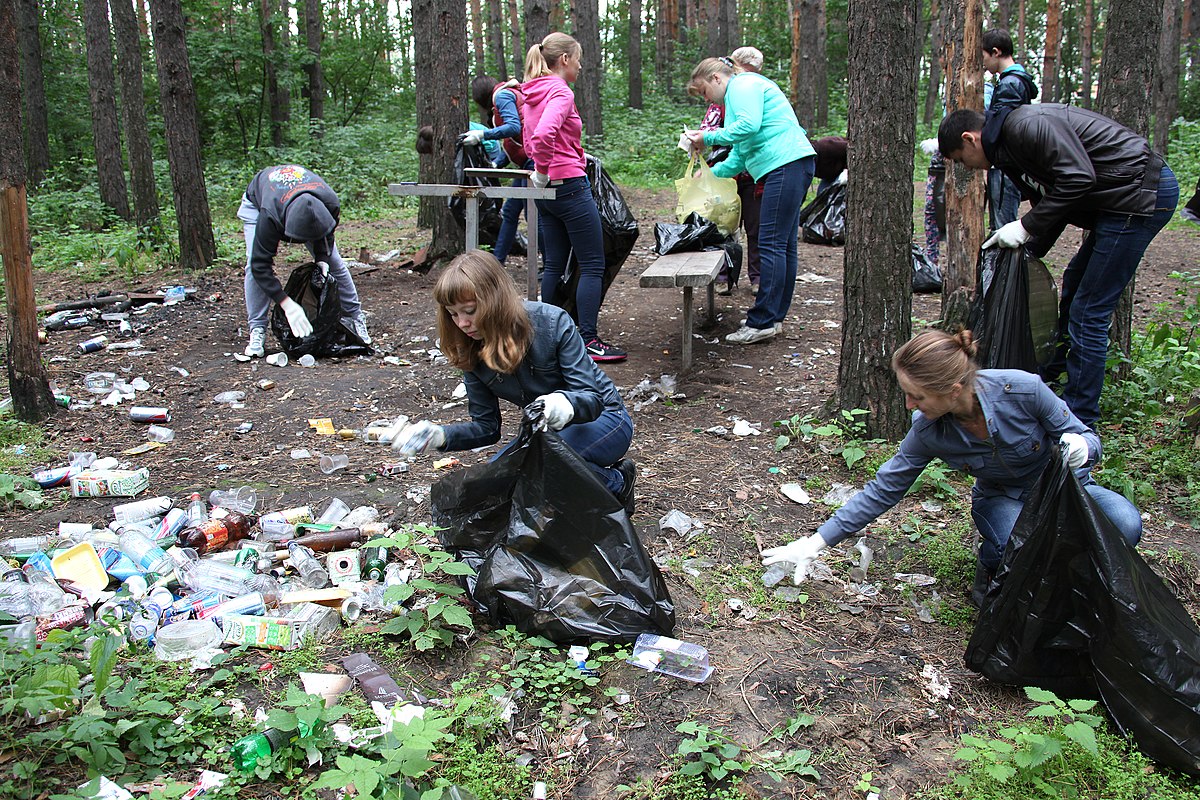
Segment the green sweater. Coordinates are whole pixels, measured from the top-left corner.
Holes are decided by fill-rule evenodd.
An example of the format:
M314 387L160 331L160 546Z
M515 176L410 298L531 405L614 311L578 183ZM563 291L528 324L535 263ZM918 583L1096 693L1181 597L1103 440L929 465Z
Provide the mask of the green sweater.
M757 181L776 168L815 153L787 98L775 83L759 74L746 72L733 75L728 82L725 95L725 124L723 128L704 133L705 145L731 145L732 150L727 158L714 166L713 171L718 177L733 177L746 170Z

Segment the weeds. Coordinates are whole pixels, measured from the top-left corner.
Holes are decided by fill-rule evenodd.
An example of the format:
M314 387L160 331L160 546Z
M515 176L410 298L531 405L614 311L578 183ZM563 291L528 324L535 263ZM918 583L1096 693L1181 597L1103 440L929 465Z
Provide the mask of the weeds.
M819 438L829 440L834 453L842 457L848 469L852 469L866 458L869 450L883 443L882 439L866 439L866 416L870 412L861 408L849 411L842 410L838 419L820 425L812 414L793 416L785 420L776 421L773 426L784 430L776 437L774 448L778 452L797 442L807 443Z

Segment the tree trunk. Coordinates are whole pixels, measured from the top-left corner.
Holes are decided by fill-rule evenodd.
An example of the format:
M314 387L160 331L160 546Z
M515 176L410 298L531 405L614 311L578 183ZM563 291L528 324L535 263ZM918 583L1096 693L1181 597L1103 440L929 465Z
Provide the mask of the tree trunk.
M115 94L115 79L113 69L113 56L106 0L84 0L83 5L87 50L88 84L94 146L98 177L98 187L101 200L126 221L132 218L121 155L121 143Z
M18 40L20 44L20 69L24 102L25 142L29 184L36 186L44 177L50 165L48 115L44 84L40 30L40 13L37 0L18 0L15 11L19 29Z
M655 25L656 33L656 72L660 87L669 95L674 94L674 65L673 60L678 24L678 3L674 0L657 0Z
M424 123L433 127L433 155L422 159L423 170L420 179L422 183L453 183L455 143L457 135L467 128L471 101L468 90L465 4L452 0L414 0L412 10L416 87L418 97L437 98L437 102L430 102ZM427 252L430 262L453 257L463 251L464 233L453 217L444 198L422 198L422 204L432 205L432 241Z
M1154 94L1154 117L1155 121L1153 142L1155 150L1166 157L1168 153L1170 130L1178 109L1179 91L1180 41L1182 9L1181 0L1163 0L1162 27L1159 46L1159 64L1155 71Z
M848 5L849 77L849 173L844 290L844 320L840 358L838 403L842 409L864 408L871 412L867 421L869 435L894 440L903 437L909 422L902 394L890 369L891 353L910 337L911 327L912 172L916 110L916 71L912 69L917 45L918 0L850 0ZM888 91L880 91L881 80L887 83Z
M720 0L699 0L699 9L701 16L700 25L704 30L706 44L705 53L721 56L728 56L730 51L726 44L721 27L720 10Z
M996 13L992 27L1008 29L1012 18L1012 0L997 0L996 5Z
M1018 36L1016 44L1017 52L1023 55L1026 53L1026 0L1018 0Z
M1058 102L1057 82L1062 32L1062 13L1061 0L1047 0L1046 31L1042 74L1043 82L1041 94L1043 102Z
M941 32L942 28L939 7L939 0L931 0L930 7L930 50L928 80L924 107L923 120L924 124L929 125L934 121L938 106L941 84L942 37Z
M159 210L153 164L153 153L146 116L141 44L135 11L130 0L109 0L117 50L117 63L121 84L122 107L130 164L130 170L136 221L139 227L144 229L156 225L159 217Z
M510 74L505 56L504 41L504 27L501 0L487 0L489 16L488 37L493 66L496 71L496 78L502 81L507 81Z
M1094 0L1085 0L1081 28L1080 46L1081 56L1081 106L1086 109L1092 109L1092 97L1093 79L1092 75L1094 48L1093 40L1094 26Z
M629 7L628 90L628 107L635 109L643 109L642 50L642 5L641 0L630 0Z
M154 44L174 203L179 233L181 267L190 271L203 269L211 265L216 255L211 219L201 159L201 150L194 91L185 36L185 21L180 0L157 0L151 5Z
M1152 98L1152 93L1145 89L1154 83L1154 66L1158 61L1157 50L1163 16L1163 0L1110 0L1099 78L1096 110L1148 138ZM1136 274L1126 288L1114 314L1111 338L1125 355L1129 354L1132 326L1132 311Z
M549 31L566 31L567 27L566 22L566 8L562 2L551 2L549 16Z
M524 0L525 31L529 48L536 43L540 43L551 30L550 19L550 5L549 0ZM522 52L521 57L523 61L526 52Z
M729 53L741 45L741 35L738 14L737 0L719 0L720 14L720 21L723 33L725 46L725 54Z
M948 312L961 313L967 308L963 300L973 293L976 282L977 254L984 238L984 204L986 172L966 168L954 161L946 164L945 197L946 238L942 245L940 265L943 269L942 315L944 324L965 323L965 318L948 319ZM947 74L946 107L950 109L968 108L982 111L982 64L980 47L982 11L982 0L947 0L945 39Z
M788 9L791 52L789 70L789 100L802 125L801 111L804 103L802 84L802 71L801 61L802 57L801 18L802 13L801 6L803 0L788 0Z
M817 94L817 110L816 123L818 128L825 128L828 124L828 108L829 88L827 42L827 5L826 0L817 0L817 8L818 14L816 39L818 50L816 60L815 81L815 90Z
M603 126L601 100L601 90L603 71L603 54L600 43L599 12L597 0L572 0L575 29L575 36L582 48L583 67L580 71L575 84L576 103L582 120L587 144L597 149L603 137Z
M486 73L484 54L482 7L480 0L470 0L470 26L473 60L474 58L474 74L478 76Z
M315 138L322 138L324 129L324 108L325 90L321 59L323 36L323 20L321 0L305 0L305 39L310 61L304 67L308 77L308 90L310 133Z
M518 0L507 0L509 15L509 23L511 34L511 48L514 67L514 74L519 78L523 77L525 59L528 47L522 47L522 27L520 23L520 16L518 10ZM535 42L539 42L548 30L542 33L540 37L535 38L533 34L527 27L525 31L525 42L530 46ZM548 21L541 23L548 28ZM544 2L544 0L530 0L534 2Z
M14 413L20 420L37 423L53 414L55 406L46 371L41 359L37 331L37 317L28 225L25 179L25 159L22 142L21 81L15 3L0 3L0 108L10 109L0 117L0 252L4 266L4 290L7 314L7 372Z
M798 53L793 56L798 60L795 112L802 127L811 128L815 126L819 101L817 89L818 75L818 61L820 53L818 0L797 0L797 10L799 21L799 34ZM796 19L793 15L793 27L796 23Z
M271 140L274 147L282 147L287 119L286 100L286 91L281 87L277 73L277 50L275 42L276 12L274 0L259 0L260 20L265 88L269 109Z

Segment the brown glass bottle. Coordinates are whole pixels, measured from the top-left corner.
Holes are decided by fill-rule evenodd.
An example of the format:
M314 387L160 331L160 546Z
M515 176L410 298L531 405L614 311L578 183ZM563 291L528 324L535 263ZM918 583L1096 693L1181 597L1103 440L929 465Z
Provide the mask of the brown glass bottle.
M307 547L315 552L331 552L352 547L356 544L366 541L368 537L364 535L360 528L343 528L327 531L316 531L302 535L288 541Z
M230 510L222 519L209 519L196 526L186 529L180 536L180 546L194 548L199 555L209 552L225 549L240 540L248 538L255 519Z

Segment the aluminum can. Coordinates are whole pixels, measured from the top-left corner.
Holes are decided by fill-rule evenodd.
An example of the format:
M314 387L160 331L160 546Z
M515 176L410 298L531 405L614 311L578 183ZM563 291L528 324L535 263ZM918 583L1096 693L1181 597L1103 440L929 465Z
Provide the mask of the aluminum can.
M130 409L129 418L133 421L147 423L161 423L170 422L170 413L168 408L161 407L135 406Z

